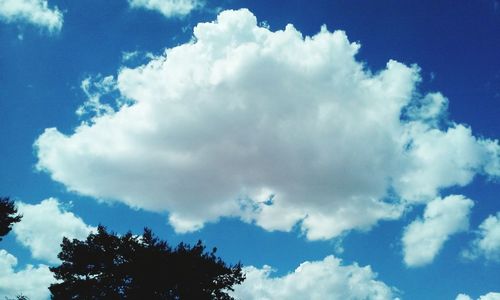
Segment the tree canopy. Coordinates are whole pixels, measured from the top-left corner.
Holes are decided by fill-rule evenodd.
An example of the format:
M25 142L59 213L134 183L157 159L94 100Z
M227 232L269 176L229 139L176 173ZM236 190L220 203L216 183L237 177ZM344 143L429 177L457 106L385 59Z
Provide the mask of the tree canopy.
M85 241L64 239L62 243L62 250L57 257L63 262L60 266L50 268L59 282L49 286L53 299L188 299L218 299L225 300L234 299L226 293L232 289L233 285L242 283L245 278L240 263L233 265L228 265L220 258L215 255L216 248L209 252L205 252L205 246L199 241L196 245L192 246L182 243L172 249L166 242L155 237L151 231L146 228L142 236L136 236L130 233L121 236L108 232L105 227L99 226L97 232L89 235Z
M17 213L17 209L14 202L7 197L0 197L0 242L3 236L7 235L11 230L14 223L16 223L20 221L22 217L21 215Z

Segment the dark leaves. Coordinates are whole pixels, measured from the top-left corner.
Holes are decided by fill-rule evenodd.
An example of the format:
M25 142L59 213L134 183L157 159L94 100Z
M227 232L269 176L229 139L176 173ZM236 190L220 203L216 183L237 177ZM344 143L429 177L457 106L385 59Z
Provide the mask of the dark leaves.
M123 236L118 236L113 233L108 233L104 227L99 226L97 233L90 234L85 241L63 239L62 250L58 257L62 260L62 265L50 269L60 282L49 286L53 299L219 299L226 300L233 299L226 293L236 284L240 284L244 279L241 264L228 265L215 255L215 248L210 252L205 252L205 247L200 240L196 245L192 246L182 243L173 249L165 242L155 237L151 231L146 228L142 236L135 236L130 233Z
M13 201L12 201L7 197L0 197L0 242L3 236L7 235L11 230L14 223L16 223L20 221L22 217L21 215L17 214L17 209Z

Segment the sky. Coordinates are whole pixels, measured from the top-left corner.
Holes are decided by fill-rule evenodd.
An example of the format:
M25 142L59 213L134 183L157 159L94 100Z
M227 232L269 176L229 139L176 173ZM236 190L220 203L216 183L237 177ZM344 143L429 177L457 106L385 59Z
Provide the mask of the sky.
M500 48L500 4L497 0L431 1L357 1L131 0L0 0L0 195L14 199L24 218L0 244L0 297L24 294L35 300L49 298L48 286L54 281L48 267L60 264L57 256L63 236L83 239L100 224L119 234L129 231L140 234L145 226L170 243L203 241L208 247L217 246L219 255L228 263L242 262L248 279L231 294L241 300L284 299L500 299Z

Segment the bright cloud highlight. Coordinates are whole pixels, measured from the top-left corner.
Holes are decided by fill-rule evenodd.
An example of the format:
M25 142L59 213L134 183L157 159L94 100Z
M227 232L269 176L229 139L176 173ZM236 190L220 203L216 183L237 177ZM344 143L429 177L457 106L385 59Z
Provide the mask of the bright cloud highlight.
M73 191L109 201L120 201L132 207L154 211L168 211L170 222L178 232L194 231L222 217L236 217L269 230L290 231L297 223L309 240L328 239L353 229L368 230L381 220L398 219L408 206L432 201L446 187L468 185L477 174L500 175L500 148L498 141L474 137L470 128L465 125L448 122L444 119L448 101L440 92L418 96L419 68L390 60L385 69L373 72L354 58L361 45L350 42L343 31L330 32L325 27L313 37L305 37L292 25L275 32L257 25L256 17L247 10L223 11L214 22L197 24L192 42L166 50L164 54L137 68L121 68L117 74L115 86L120 95L119 103L84 122L70 135L53 128L46 129L35 143L38 159L37 167ZM129 99L132 103L124 104L123 99Z
M49 198L38 204L33 205L22 203L17 203L19 212L23 215L23 219L12 228L18 242L29 248L33 257L54 264L61 263L57 257L60 250L60 244L62 243L63 237L81 239L85 239L94 228L84 223L82 219L76 216L71 212L66 211L58 200L53 198Z
M197 0L129 0L130 6L134 8L142 8L150 10L158 11L166 17L183 16L187 15L193 10L197 8L202 6L201 2Z
M414 221L405 229L403 239L404 260L407 265L412 267L421 266L432 262L450 236L457 233L467 230L469 226L469 213L474 204L472 200L466 198L460 195L452 195L443 199L438 198L428 203L424 213L423 219L418 219Z
M271 277L272 270L270 266L265 266L261 269L253 267L245 267L246 279L241 285L236 286L233 295L236 299L257 300L296 300L303 299L318 300L327 298L333 300L375 299L379 300L390 299L400 299L395 297L395 289L376 279L377 275L373 272L369 266L361 267L356 264L344 266L339 259L329 255L323 261L304 262L293 272L281 277Z
M49 8L47 0L2 0L0 3L0 20L9 23L17 22L28 23L45 29L51 32L58 32L61 30L63 23L63 14L57 7Z

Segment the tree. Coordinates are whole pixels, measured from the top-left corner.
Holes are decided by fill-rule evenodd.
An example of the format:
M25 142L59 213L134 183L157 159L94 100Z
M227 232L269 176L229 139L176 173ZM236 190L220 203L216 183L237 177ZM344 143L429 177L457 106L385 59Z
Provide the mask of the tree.
M178 299L218 299L225 300L234 299L226 293L233 290L232 286L241 283L245 278L242 272L241 264L228 265L215 255L215 248L210 252L205 252L205 246L199 241L194 247L183 243L172 249L166 242L155 237L151 231L146 228L142 236L134 236L130 232L122 236L107 232L106 228L99 226L96 233L91 233L85 241L64 239L61 245L62 249L58 256L62 262L60 266L49 268L60 282L53 284L49 287L53 299Z
M0 197L0 242L3 236L7 235L11 230L14 223L16 223L20 221L22 217L20 214L17 214L17 209L13 201L6 197Z
M5 300L29 300L29 298L28 297L21 294L22 295L17 295L16 298L11 298L5 297Z

